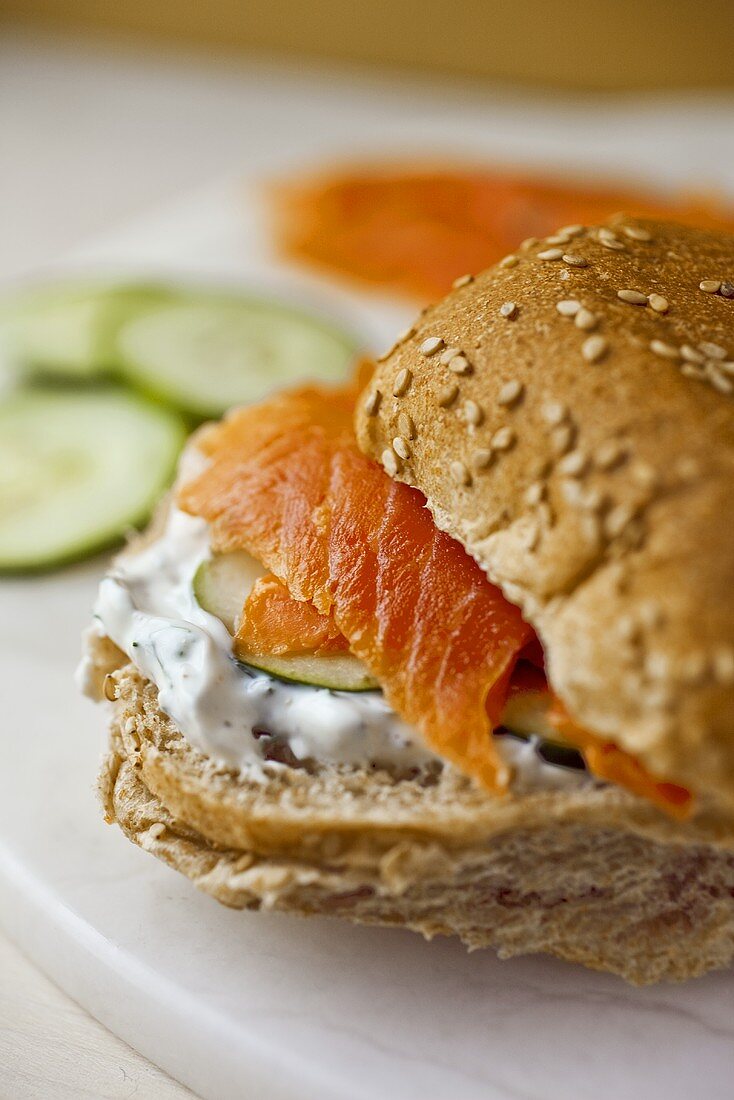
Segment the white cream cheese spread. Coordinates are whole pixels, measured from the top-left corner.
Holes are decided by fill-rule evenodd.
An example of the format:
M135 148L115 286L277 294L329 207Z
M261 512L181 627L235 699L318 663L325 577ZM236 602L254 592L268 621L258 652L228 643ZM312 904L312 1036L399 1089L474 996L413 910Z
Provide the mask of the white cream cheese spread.
M378 691L344 692L282 681L237 662L232 655L232 637L222 622L199 605L192 589L197 567L210 556L207 522L172 508L163 534L139 552L122 556L101 583L94 611L95 630L111 639L158 689L159 704L195 749L229 767L252 769L273 758L274 745L291 760L368 767L384 766L403 774L415 774L436 766L439 760L424 743L418 731L401 720ZM505 736L497 739L500 751L513 771L516 792L573 786L590 781L587 772L550 765L538 755L536 743Z

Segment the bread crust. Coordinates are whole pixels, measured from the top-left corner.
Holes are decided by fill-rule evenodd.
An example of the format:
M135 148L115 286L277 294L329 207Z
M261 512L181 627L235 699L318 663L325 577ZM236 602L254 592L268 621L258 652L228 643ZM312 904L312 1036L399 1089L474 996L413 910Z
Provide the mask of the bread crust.
M734 238L670 224L618 218L606 227L580 232L566 243L529 242L506 267L500 264L460 287L422 314L414 328L382 361L355 417L359 446L400 480L421 489L438 526L458 540L535 626L545 649L550 682L577 721L639 757L653 774L711 795L730 808L734 803L734 553L730 519L734 505L734 300L700 290L699 282L734 274ZM557 310L558 302L576 300L588 311L583 328ZM619 299L619 290L658 295L658 310ZM460 349L468 365L458 374L441 357L447 347ZM408 443L408 459L398 456L392 443L399 435ZM572 260L541 258L557 249ZM437 352L424 342L433 336L442 341Z
M324 768L315 774L282 766L265 775L227 770L195 752L157 705L156 690L127 663L112 672L110 748L101 768L99 789L107 820L118 824L130 839L179 871L220 902L236 908L273 909L304 915L339 915L360 923L405 926L427 935L456 934L470 947L493 946L504 957L541 951L620 975L635 984L688 978L729 964L734 952L734 856L730 837L710 822L683 826L667 821L640 800L613 788L511 799L494 799L448 767L433 787L357 770Z

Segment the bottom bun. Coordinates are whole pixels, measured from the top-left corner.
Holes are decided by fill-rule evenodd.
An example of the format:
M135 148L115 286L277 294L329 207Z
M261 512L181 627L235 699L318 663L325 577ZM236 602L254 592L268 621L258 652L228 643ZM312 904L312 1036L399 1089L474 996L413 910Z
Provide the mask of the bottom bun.
M541 952L614 973L635 984L686 979L729 964L734 954L734 856L730 831L705 818L686 825L669 822L644 802L611 787L493 799L450 768L421 781L354 769L274 767L252 774L225 769L195 751L158 707L156 692L106 639L97 641L92 657L98 679L111 672L106 694L114 696L109 752L102 766L99 788L107 820L118 824L128 838L183 874L218 901L235 908L268 909L304 915L338 915L359 923L407 927L426 935L458 935L469 948L493 947L501 957Z

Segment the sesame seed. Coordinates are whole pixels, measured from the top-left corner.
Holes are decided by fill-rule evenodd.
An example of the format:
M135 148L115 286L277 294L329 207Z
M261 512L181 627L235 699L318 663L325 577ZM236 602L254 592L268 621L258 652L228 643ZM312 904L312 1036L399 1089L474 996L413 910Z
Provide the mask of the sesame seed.
M614 238L600 238L598 243L607 249L621 251L626 250L624 243Z
M722 297L729 300L734 299L734 283L728 282L722 282L719 292Z
M477 426L483 421L483 411L480 405L474 401L470 399L465 401L463 408L463 415L466 422L472 426Z
M729 647L722 647L714 652L712 656L713 669L715 677L721 684L730 684L734 682L734 651Z
M542 481L537 481L530 484L525 491L524 498L528 505L534 506L540 503L543 499L546 493L546 486Z
M562 227L557 232L568 237L576 237L583 234L585 227L579 223Z
M601 535L599 518L592 512L586 511L581 514L580 519L580 530L583 536L590 545L594 547L598 545L601 539Z
M536 521L532 520L528 523L523 536L525 547L529 552L533 552L537 547L540 537L540 528Z
M670 663L670 658L664 653L652 651L648 653L645 659L645 669L646 673L651 679L658 680L663 680L668 678L671 672Z
M484 469L490 466L494 459L494 453L492 450L485 448L474 450L471 461L476 470Z
M441 353L439 360L444 365L448 364L451 360L453 358L460 354L460 348L455 346L451 346L444 349Z
M518 313L518 308L515 302L507 301L501 306L499 311L501 316L508 319L514 319Z
M379 389L376 389L369 394L364 403L364 410L367 416L371 417L376 415L379 409L382 399L382 395Z
M382 451L381 460L382 464L385 470L389 475L394 477L398 473L399 467L399 462L397 457L392 448L387 448Z
M158 821L153 823L148 830L148 834L154 839L159 839L166 832L166 825L162 822Z
M397 423L400 435L408 439L414 439L416 434L414 421L408 413L403 411L399 414Z
M581 505L582 491L578 482L570 478L561 481L560 486L561 495L567 503L575 507Z
M538 259L545 261L555 261L560 260L563 256L563 249L558 247L554 247L540 252L537 255Z
M452 461L449 468L451 476L456 484L462 486L468 486L471 482L471 476L469 470L462 461Z
M704 355L700 352L687 344L683 344L680 349L680 355L686 362L697 364L703 364L705 360Z
M392 440L392 445L395 452L401 459L408 460L410 456L410 447L407 440L402 436L397 436Z
M597 362L605 356L608 350L609 344L605 337L598 335L594 335L587 338L582 345L581 350L582 357L588 362L593 363Z
M617 297L622 301L629 304L640 305L648 305L648 299L647 295L632 289L624 289L617 292Z
M520 248L525 251L533 247L538 244L538 237L531 236L521 241Z
M562 423L568 415L568 410L566 406L559 402L548 402L541 408L541 416L546 423L552 426L556 426Z
M606 226L601 226L598 230L598 238L604 240L618 240L617 234L610 228Z
M464 375L471 372L471 367L468 361L464 355L453 356L448 365L449 370L456 374Z
M663 610L658 602L654 600L646 600L639 606L638 613L640 621L646 628L651 630L661 626L664 620Z
M604 519L604 530L606 535L610 538L614 538L620 535L633 517L633 513L628 506L623 504L613 507Z
M583 488L580 498L580 503L582 507L590 511L599 511L606 505L607 499L606 495L602 491L595 487Z
M463 287L467 285L473 281L473 276L470 274L466 274L461 276L454 280L452 284L453 288L458 289Z
M111 674L108 673L105 677L103 683L103 693L105 698L109 701L114 701L117 697L117 693L115 681Z
M537 505L536 512L537 518L543 525L549 528L553 527L555 520L554 514L548 502L543 500Z
M678 348L670 344L655 338L650 343L650 350L657 355L666 359L677 360L680 358L681 354Z
M609 440L599 446L594 455L594 463L602 470L609 470L619 463L624 456L625 452L623 446L618 442L614 440Z
M578 477L582 475L588 467L588 458L580 451L576 450L568 453L559 461L558 466L559 472L567 476L574 477Z
M431 357L444 347L444 342L442 338L437 336L426 337L421 344L419 350L421 354L427 357Z
M628 615L622 615L617 623L617 632L619 637L628 642L633 642L639 638L640 631L639 626L632 616Z
M681 662L680 669L680 676L685 682L692 683L700 682L706 675L708 662L705 654L699 650L694 650L685 655Z
M544 243L551 245L567 244L570 238L565 234L561 232L557 232L556 234L549 236L544 239Z
M563 262L570 266L581 268L589 267L589 262L584 257L571 253L565 253L562 257Z
M501 388L496 399L499 406L509 406L516 402L522 394L524 386L518 379L512 379L504 384Z
M403 396L409 389L412 381L412 372L407 368L403 368L398 373L396 377L393 389L393 395L397 397Z
M669 303L666 298L658 294L654 293L649 296L648 302L650 306L655 312L665 314L669 309Z
M559 314L566 317L573 317L580 311L582 307L579 301L572 299L565 299L556 303L556 309Z
M629 472L631 478L635 483L644 488L649 489L653 488L658 482L658 475L652 466L642 460L637 460L631 466Z
M676 472L679 478L685 482L689 482L693 481L699 477L701 471L697 460L690 456L682 456L678 461L676 465Z
M454 401L458 394L458 386L454 383L449 383L439 388L437 395L437 402L440 407L449 407Z
M710 294L718 294L722 284L719 280L706 279L701 281L699 284L699 289L704 292Z
M508 426L505 426L496 431L491 440L491 444L494 450L503 451L511 448L515 441L516 437L514 430Z
M519 258L513 254L509 254L502 259L499 263L499 266L503 268L510 268L516 266L519 262Z
M553 429L551 436L551 443L554 453L559 456L564 454L571 446L573 442L573 430L569 424L563 424Z
M636 241L648 242L652 240L652 236L646 229L635 226L624 226L623 229L624 234L629 238Z
M598 325L598 318L593 312L585 308L581 308L576 314L574 320L575 326L583 331L591 331Z
M686 363L681 366L680 370L683 376L697 380L701 380L705 378L705 372L703 367Z
M734 390L734 383L728 378L720 374L711 372L708 377L713 387L719 392L725 394L731 394Z
M719 369L720 370L725 372L726 374L734 376L734 361L722 361L717 364Z
M727 356L726 349L716 343L708 342L701 342L698 346L701 351L708 358L718 360L725 360Z

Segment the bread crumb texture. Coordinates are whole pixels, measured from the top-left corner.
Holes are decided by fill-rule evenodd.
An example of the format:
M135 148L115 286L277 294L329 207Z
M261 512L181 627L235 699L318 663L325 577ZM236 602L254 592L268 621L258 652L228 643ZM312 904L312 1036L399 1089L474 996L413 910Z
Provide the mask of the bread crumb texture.
M129 839L190 878L204 892L233 908L270 909L303 915L336 915L360 923L408 927L425 935L458 935L469 948L492 947L502 956L542 952L616 974L635 984L685 979L728 964L734 953L734 861L730 830L704 815L685 825L669 822L643 801L613 788L497 799L448 767L426 784L380 772L328 767L305 769L276 765L236 773L197 753L159 708L155 688L108 649L108 695L113 697L110 745L100 773L99 790L107 821L117 823Z

